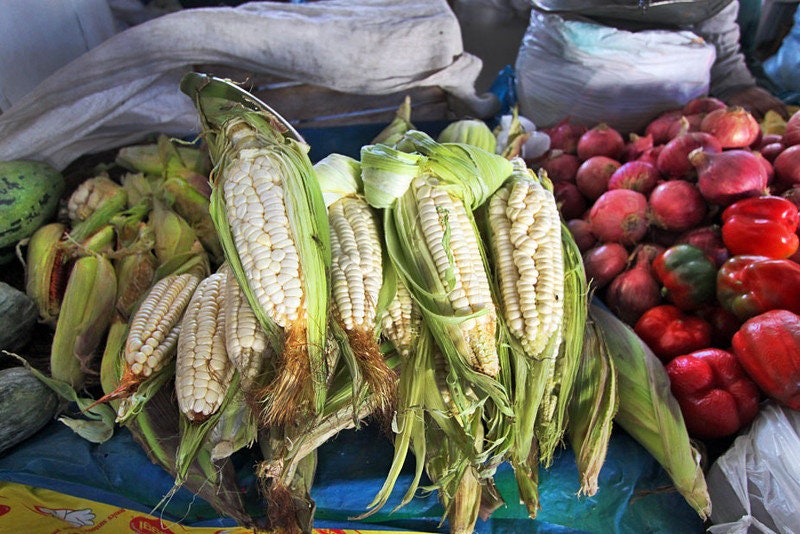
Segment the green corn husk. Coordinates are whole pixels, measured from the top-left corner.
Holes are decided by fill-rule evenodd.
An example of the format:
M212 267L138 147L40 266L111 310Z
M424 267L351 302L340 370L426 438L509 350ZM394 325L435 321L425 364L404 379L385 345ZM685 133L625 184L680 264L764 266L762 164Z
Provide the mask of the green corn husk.
M591 318L586 324L584 340L584 348L575 382L574 392L568 409L569 415L568 437L575 455L581 486L579 494L594 496L598 490L598 479L600 471L605 460L612 431L613 421L619 405L616 371L605 338L605 333Z
M111 319L116 295L116 276L112 263L103 255L91 255L79 258L75 262L69 277L51 348L50 362L51 375L54 379L63 381L77 389L83 386L92 363L99 355L103 341Z
M174 210L187 221L210 256L215 265L221 264L224 259L222 248L209 212L209 199L183 178L174 177L166 179L163 184L165 195Z
M149 224L153 231L155 239L153 250L158 263L157 274L156 278L160 279L169 274L191 272L202 278L210 274L211 268L208 254L198 239L196 234L186 220L162 202L154 201L153 206L149 219Z
M383 144L393 146L407 131L415 129L411 119L411 99L407 95L396 111L395 116L391 122L372 139L372 144Z
M619 408L614 421L647 450L665 470L672 480L677 490L704 520L711 514L711 503L704 474L700 462L700 453L693 447L687 432L681 410L670 389L669 378L661 362L631 328L602 306L592 302L590 307L592 320L602 329L618 375Z
M556 360L550 375L536 420L535 431L539 446L540 461L546 466L551 465L556 450L563 442L563 437L568 425L568 409L580 363L588 308L588 285L580 251L568 228L562 223L562 238L564 257L564 282L565 294L562 339Z
M492 153L496 153L497 140L493 132L483 120L468 118L458 120L450 123L444 128L437 138L437 141L441 143L463 143L478 147Z

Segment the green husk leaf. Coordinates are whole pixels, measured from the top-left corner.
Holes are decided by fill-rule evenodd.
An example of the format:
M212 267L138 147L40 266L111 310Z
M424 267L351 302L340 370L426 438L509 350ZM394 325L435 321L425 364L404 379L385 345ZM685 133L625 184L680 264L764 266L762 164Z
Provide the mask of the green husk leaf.
M408 130L414 129L414 125L411 121L411 101L410 96L405 96L399 107L396 111L395 116L391 122L372 139L372 144L383 144L391 146L395 144Z
M361 177L361 166L359 161L351 157L333 153L318 161L314 166L326 207L329 207L338 200L344 197L359 194L363 188Z
M671 392L669 378L661 362L631 328L612 313L597 303L591 303L591 317L604 332L607 344L618 375L619 408L614 421L647 450L665 470L672 480L677 490L704 520L711 514L711 502L698 451L691 443L679 405Z
M569 422L568 431L569 441L575 454L581 485L579 492L589 496L595 495L598 490L598 479L600 471L605 460L612 431L613 419L617 412L619 401L617 387L616 370L605 339L605 334L598 324L590 319L586 324L584 347L569 408Z
M497 140L492 130L483 120L471 118L466 118L451 122L443 129L436 140L441 143L462 143L472 145L492 153L496 153Z

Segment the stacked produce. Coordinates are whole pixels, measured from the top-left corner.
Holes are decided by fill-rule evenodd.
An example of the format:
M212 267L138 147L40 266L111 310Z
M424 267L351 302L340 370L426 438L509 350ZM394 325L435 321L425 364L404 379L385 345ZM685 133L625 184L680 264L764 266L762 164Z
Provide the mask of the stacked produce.
M127 426L154 460L221 513L255 529L310 531L314 506L311 497L317 448L344 429L377 422L394 445L394 455L383 485L361 517L385 507L407 460L414 459L413 479L404 490L401 507L412 499L424 482L437 491L452 532L471 532L479 517L487 517L503 503L493 481L498 465L510 463L522 501L531 518L539 509L539 469L552 463L559 447L570 446L575 453L581 494L594 495L612 432L617 424L649 451L671 478L676 489L704 520L711 508L699 453L691 438L714 438L738 433L756 414L763 394L797 408L795 373L800 309L794 308L796 291L765 291L770 277L778 274L783 286L797 278L797 184L775 139L744 112L705 98L665 115L626 142L621 134L599 124L595 129L564 123L535 135L513 114L494 132L482 121L466 119L452 123L436 139L416 129L406 100L390 125L362 149L358 159L333 153L313 164L304 139L274 111L235 85L202 75L187 75L181 88L195 103L203 130L204 146L161 138L157 144L122 148L112 168L125 170L119 177L99 172L71 191L56 222L52 212L19 245L26 255L26 290L43 322L53 330L49 376L39 376L65 400L77 403L88 422L61 417L89 440L107 440L115 425ZM243 502L231 459L242 451L257 457L254 467L265 512L254 516ZM550 149L542 159L524 160L528 142L549 135ZM780 147L792 139L799 117L785 124ZM733 119L748 136L724 124ZM718 171L728 164L744 175Z
M797 407L796 377L798 321L798 219L800 112L785 121L770 113L761 124L747 111L704 96L659 116L642 132L624 135L602 124L587 128L565 121L545 131L551 136L551 151L534 164L548 171L568 225L579 245L593 292L644 341L665 366L671 380L672 390L682 409L690 435L701 440L732 437L754 419L764 396Z

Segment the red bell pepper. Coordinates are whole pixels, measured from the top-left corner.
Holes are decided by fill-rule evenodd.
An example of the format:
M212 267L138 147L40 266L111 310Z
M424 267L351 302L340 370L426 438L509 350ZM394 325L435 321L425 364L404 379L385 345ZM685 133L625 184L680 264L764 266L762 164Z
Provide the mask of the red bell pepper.
M772 259L764 256L742 255L733 257L724 263L718 271L716 289L717 299L722 306L743 321L772 309L786 309L800 314L800 264L787 259Z
M685 313L674 305L666 304L651 308L644 312L634 325L635 332L662 362L666 363L677 356L708 347L711 342L712 328L709 322L699 317Z
M715 439L732 435L751 422L758 413L761 395L758 386L750 379L733 353L717 348L707 348L677 357L667 364L665 368L670 379L671 390L679 405L689 434L700 439Z
M800 316L787 310L771 310L747 320L732 338L732 349L744 369L766 395L794 410L800 410Z
M797 206L786 198L766 195L742 199L726 207L722 214L722 239L732 256L739 255L760 255L772 258L788 258L797 251L800 242L797 233L799 217Z
M677 244L666 249L653 260L652 266L656 276L663 286L663 293L667 300L682 310L691 311L713 302L715 297L717 269L716 264L699 248L693 245L685 244Z

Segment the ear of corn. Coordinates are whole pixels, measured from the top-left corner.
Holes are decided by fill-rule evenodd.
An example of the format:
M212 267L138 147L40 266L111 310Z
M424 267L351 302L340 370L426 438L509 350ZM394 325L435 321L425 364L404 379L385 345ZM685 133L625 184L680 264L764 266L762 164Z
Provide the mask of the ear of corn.
M29 241L26 256L25 281L25 292L36 304L40 321L55 329L69 271L69 262L64 250L60 245L66 231L66 226L60 223L54 222L42 226L34 232Z
M264 423L277 425L295 424L299 417L321 413L325 402L327 372L325 352L329 291L330 244L326 211L315 173L307 154L308 146L300 139L288 135L275 116L228 98L231 88L223 82L187 75L182 82L182 89L193 98L200 115L214 165L210 210L228 262L279 356L277 375L264 392Z
M371 401L379 412L387 413L393 401L395 377L384 361L378 342L377 321L377 309L383 277L383 258L379 224L375 212L358 193L361 189L360 164L350 158L333 154L325 158L315 165L320 184L328 209L331 249L331 285L332 319L339 323L345 334L347 346L342 346L341 353L354 371L354 384L357 389L361 378L372 393ZM358 398L360 393L354 392L354 398ZM337 327L333 332L335 338L338 331Z
M102 343L112 316L116 292L116 276L112 263L103 255L91 255L82 257L76 260L68 280L51 348L50 364L52 377L65 382L77 389L83 385L92 360L99 356Z
M454 121L448 124L437 137L437 141L441 143L463 143L478 147L491 153L496 153L497 140L493 132L483 120L477 119L467 118Z
M420 312L408 289L402 281L396 274L393 267L388 261L384 268L384 278L379 299L378 312L380 319L380 333L403 358L408 358L419 336L422 326L422 320Z
M170 275L161 279L154 284L140 304L131 318L123 352L123 358L118 385L98 400L96 404L107 402L116 399L121 399L118 411L118 421L122 423L138 412L141 407L160 386L164 375L161 371L173 363L183 314L200 280L196 275L188 273ZM143 392L142 387L152 381Z
M225 311L224 322L226 351L235 369L240 373L242 386L246 391L250 391L255 385L260 383L263 376L271 365L273 350L266 333L259 322L242 289L226 262L219 270L225 274Z
M580 252L569 230L562 224L561 234L564 256L564 291L565 295L562 340L553 366L548 379L535 426L536 436L538 440L541 460L546 465L550 465L556 450L562 443L567 424L567 410L573 390L583 348L584 327L588 311L588 286Z
M155 238L154 253L158 261L160 277L172 273L191 272L202 278L210 272L210 263L208 255L194 232L186 220L160 201L154 200L152 210L150 214L150 224L154 231Z
M128 201L126 192L124 188L109 178L107 174L101 174L82 182L69 198L67 203L68 215L71 222L70 236L74 241L81 243L103 226L109 223L113 216L124 210Z
M488 235L499 285L499 293L503 314L510 333L516 337L527 357L539 359L554 335L560 339L564 305L564 268L561 235L561 219L553 194L533 176L521 160L515 159L515 172L511 179L493 195L488 205Z
M586 324L586 332L584 338L584 347L575 383L574 391L569 406L569 422L568 431L569 441L575 454L581 485L579 493L589 496L595 495L598 490L598 477L606 455L619 400L617 389L616 371L605 337L605 333L596 322L589 320Z
M614 421L651 453L671 478L677 490L703 519L707 519L711 512L712 505L701 463L701 455L693 446L688 435L680 408L670 389L669 378L661 362L631 328L609 311L594 302L590 308L590 317L604 330L606 342L618 376L619 407Z
M202 422L218 410L227 391L233 370L225 345L225 273L217 272L202 280L198 285L181 320L180 333L178 338L175 375L176 393L179 407L184 415L192 422Z

